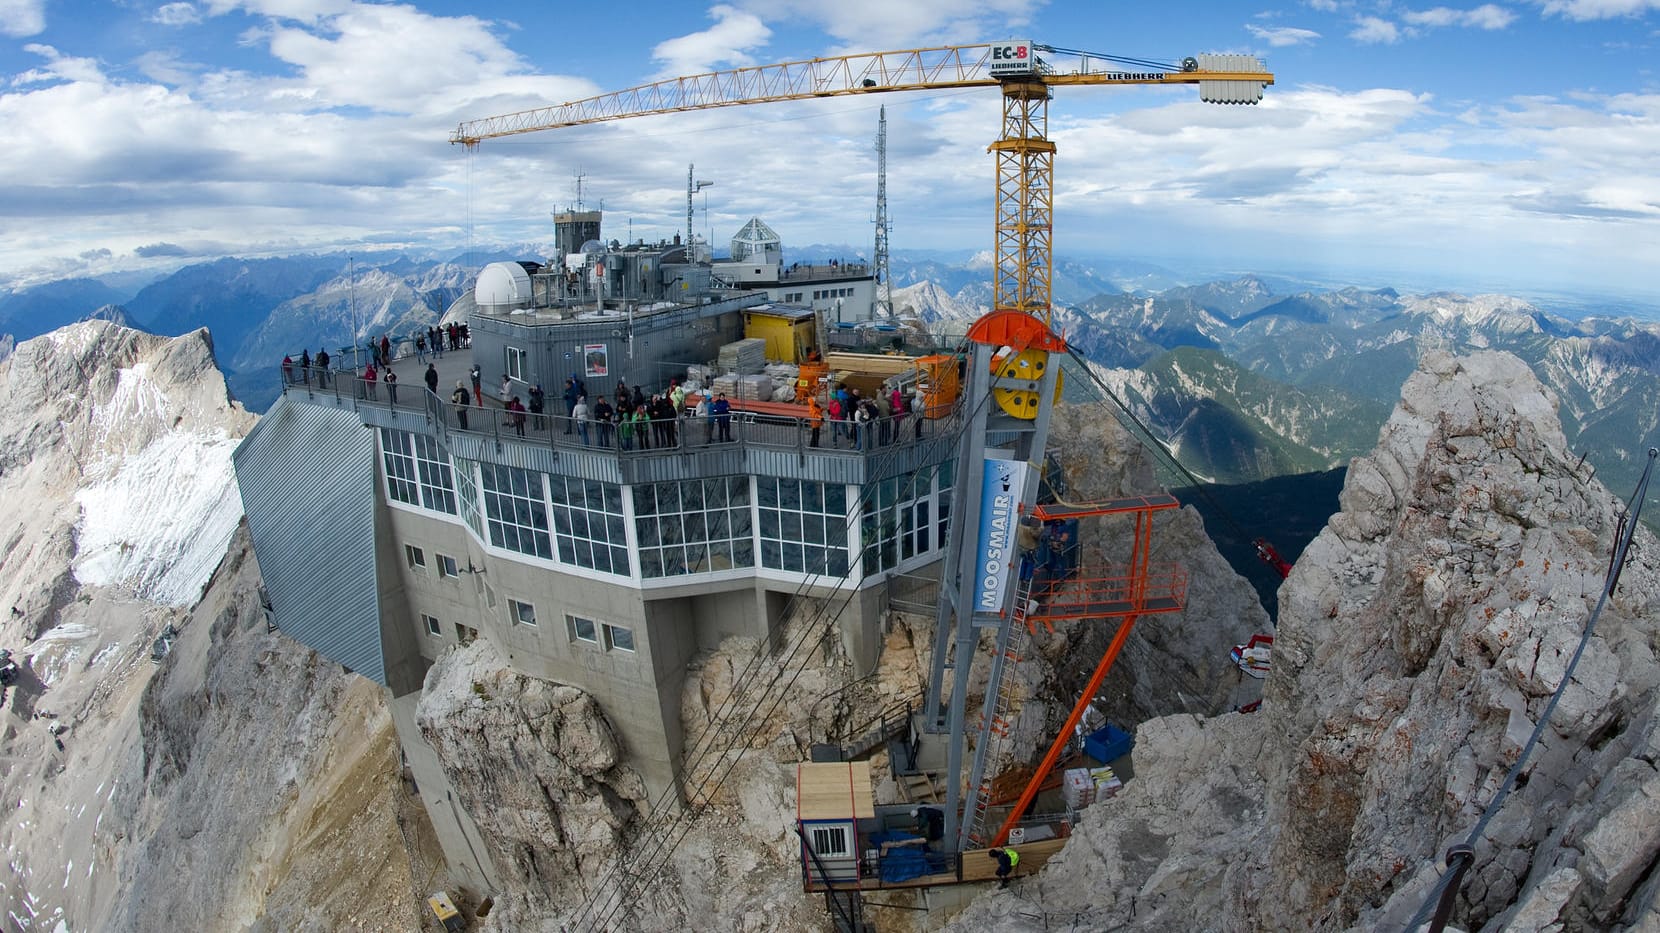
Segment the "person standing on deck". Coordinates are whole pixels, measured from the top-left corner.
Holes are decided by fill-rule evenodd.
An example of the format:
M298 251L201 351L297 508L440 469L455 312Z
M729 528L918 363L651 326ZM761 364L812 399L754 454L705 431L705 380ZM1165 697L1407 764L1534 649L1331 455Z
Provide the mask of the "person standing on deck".
M458 379L451 399L456 408L457 418L460 428L464 430L468 429L468 408L471 404L471 398L463 382Z
M577 386L577 378L573 375L568 377L564 388L563 397L567 412L567 420L564 433L568 434L572 433L572 415L578 399L581 394Z
M723 442L730 442L732 439L730 427L731 419L730 413L731 407L724 392L718 394L717 398L711 407L711 412L715 418L718 429L719 439Z
M545 393L539 382L529 391L529 409L532 414L533 427L538 431L544 429L545 421L543 414L545 410Z
M807 403L807 419L810 430L810 446L816 448L820 446L820 434L823 423L823 411L815 395L809 396Z

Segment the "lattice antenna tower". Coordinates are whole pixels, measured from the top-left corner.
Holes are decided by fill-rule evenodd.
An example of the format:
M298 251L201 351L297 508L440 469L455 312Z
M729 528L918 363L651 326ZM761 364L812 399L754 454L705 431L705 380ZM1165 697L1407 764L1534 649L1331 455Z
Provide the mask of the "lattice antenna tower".
M876 287L875 311L877 319L892 319L894 315L891 299L891 288L889 272L889 236L891 228L887 213L886 156L886 141L887 129L884 105L879 112L879 127L876 139L876 148L878 163L877 197L873 259Z

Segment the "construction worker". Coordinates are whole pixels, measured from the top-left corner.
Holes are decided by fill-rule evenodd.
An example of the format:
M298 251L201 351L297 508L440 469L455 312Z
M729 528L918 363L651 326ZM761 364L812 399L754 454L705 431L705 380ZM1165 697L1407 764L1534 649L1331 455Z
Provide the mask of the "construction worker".
M937 842L943 837L944 823L944 812L938 808L930 806L919 806L911 810L911 815L915 823L915 831L930 843Z
M815 448L819 447L824 412L815 396L809 396L807 403L807 418L811 433L810 438L810 446Z
M1006 888L1013 872L1019 861L1019 854L1011 847L1006 846L1000 849L995 848L988 850L988 854L998 863L996 874L1000 882L999 888Z

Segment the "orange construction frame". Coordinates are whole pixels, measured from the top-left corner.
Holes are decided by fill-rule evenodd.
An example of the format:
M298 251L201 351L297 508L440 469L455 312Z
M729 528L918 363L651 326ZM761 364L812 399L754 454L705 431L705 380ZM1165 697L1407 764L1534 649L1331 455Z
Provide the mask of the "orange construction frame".
M1151 513L1165 507L1150 505L1130 510L1135 512L1135 536L1130 565L1131 604L1137 608L1123 615L1118 629L1074 707L1020 797L999 829L991 844L992 848L1000 847L1006 842L1009 832L1018 822L1037 795L1045 778L1058 762L1069 738L1116 660L1146 602L1151 530Z

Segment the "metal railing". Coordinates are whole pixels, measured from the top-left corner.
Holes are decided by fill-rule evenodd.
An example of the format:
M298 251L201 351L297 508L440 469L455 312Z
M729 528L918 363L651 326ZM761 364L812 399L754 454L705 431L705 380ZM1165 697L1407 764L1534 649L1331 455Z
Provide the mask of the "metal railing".
M319 370L314 366L305 374L297 366L283 384L283 394L300 393L351 402L353 407L366 406L418 414L451 432L458 431L501 440L514 440L562 449L608 450L622 456L648 456L696 450L729 443L777 449L864 452L911 446L958 429L961 416L958 409L939 419L920 418L909 413L886 420L889 424L834 422L825 417L818 447L813 446L809 419L733 409L727 416L697 417L687 410L678 417L631 422L625 430L623 423L576 419L563 414L510 411L494 400L469 397L471 403L463 406L430 391L424 383L371 381L345 369ZM563 400L553 401L563 410Z

